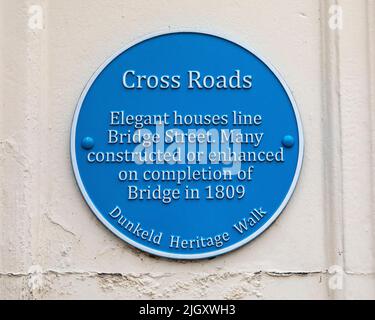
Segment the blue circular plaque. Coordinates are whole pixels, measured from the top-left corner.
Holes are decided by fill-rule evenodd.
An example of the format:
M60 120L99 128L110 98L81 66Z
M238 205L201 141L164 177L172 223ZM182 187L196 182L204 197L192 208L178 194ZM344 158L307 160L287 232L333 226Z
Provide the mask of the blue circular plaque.
M79 100L74 117L71 134L71 154L74 171L79 187L87 203L102 223L123 240L140 249L159 256L182 259L197 259L215 256L236 249L258 236L277 218L288 202L296 185L301 167L303 154L303 134L296 105L289 90L274 68L248 48L218 36L194 32L176 32L151 37L134 44L109 59L92 77Z

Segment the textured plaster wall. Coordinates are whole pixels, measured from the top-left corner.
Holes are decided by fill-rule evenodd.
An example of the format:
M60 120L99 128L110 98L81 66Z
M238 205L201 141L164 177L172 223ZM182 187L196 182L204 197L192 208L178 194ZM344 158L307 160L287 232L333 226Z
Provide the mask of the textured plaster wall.
M375 134L375 0L227 0L186 1L168 0L0 0L0 72L0 299L146 298L196 298L241 299L308 298L312 299L375 298L374 140ZM70 127L76 103L85 84L99 65L120 48L142 36L152 33L186 28L218 33L248 45L267 58L283 75L293 92L303 120L306 148L302 173L294 195L280 218L258 239L238 250L214 259L191 262L181 262L153 257L130 247L110 233L93 215L82 198L75 181L70 163L69 146ZM344 28L335 30L329 28L330 7L337 3L343 10ZM41 28L29 27L35 12L33 5L40 5L43 21Z

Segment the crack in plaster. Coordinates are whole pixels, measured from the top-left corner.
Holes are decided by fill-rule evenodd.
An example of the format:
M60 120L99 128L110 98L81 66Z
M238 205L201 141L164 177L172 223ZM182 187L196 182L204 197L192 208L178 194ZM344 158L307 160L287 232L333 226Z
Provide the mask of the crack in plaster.
M46 270L41 273L45 276L51 274L60 276L71 275L85 276L92 277L102 277L107 276L120 277L124 277L128 276L137 277L147 276L155 279L159 279L176 275L180 273L163 273L159 274L143 273L131 273L109 272L85 271L64 271L50 270ZM317 271L259 271L249 272L245 271L241 272L233 272L213 273L204 275L200 274L197 274L198 276L205 277L213 275L221 275L225 278L227 274L234 275L242 275L248 273L256 275L267 275L273 277L305 276L316 275L324 275L328 274L328 270L319 270ZM25 277L29 276L34 273L30 272L26 273L22 272L0 272L0 277ZM364 276L375 276L375 272L360 272L347 270L343 273L347 275Z

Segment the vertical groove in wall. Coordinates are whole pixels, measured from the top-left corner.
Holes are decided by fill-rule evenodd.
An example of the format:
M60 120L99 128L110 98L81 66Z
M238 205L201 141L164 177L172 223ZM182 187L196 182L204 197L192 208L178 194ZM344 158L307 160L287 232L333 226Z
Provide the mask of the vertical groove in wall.
M4 85L2 76L0 76L0 128L2 127L3 123L4 106L3 97L3 89ZM0 45L3 46L4 22L3 16L4 12L3 2L0 2ZM5 251L0 244L0 272L2 272L4 268L4 264L3 262L6 257ZM5 221L3 221L3 217L1 213L0 216L0 223L2 234L0 234L0 238L1 244L4 244L3 238L4 234L3 226L5 226ZM6 297L5 281L0 283L0 298ZM3 61L3 50L0 50L0 75L4 74ZM5 188L4 182L0 181L0 194L4 193L3 189ZM3 204L3 201L0 201L0 213L6 211ZM3 140L0 140L0 160L2 157L3 150L1 145ZM4 177L3 166L0 166L0 177ZM2 130L0 129L0 139L2 139Z
M341 139L340 91L340 75L339 62L338 31L331 30L329 27L329 7L338 3L335 1L320 0L321 37L322 104L323 153L324 175L324 191L326 250L328 267L336 265L342 267L345 271L344 242L343 217L342 218L343 204L342 194L343 195ZM332 291L328 288L328 293L330 297L338 299L345 297L342 291Z
M370 151L371 177L371 189L372 201L371 205L372 219L373 251L372 249L373 254L372 259L373 263L375 263L375 0L367 0L367 19L368 31L367 35L368 47L369 87L369 105L370 127L370 134L371 142ZM371 271L375 273L375 269ZM375 268L375 265L372 266Z

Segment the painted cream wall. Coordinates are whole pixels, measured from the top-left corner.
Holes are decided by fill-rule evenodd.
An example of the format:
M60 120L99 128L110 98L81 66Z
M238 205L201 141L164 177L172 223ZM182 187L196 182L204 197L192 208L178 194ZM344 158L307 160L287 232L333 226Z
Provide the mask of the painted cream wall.
M132 299L145 298L283 299L300 298L305 299L375 298L375 219L374 215L375 67L375 0L205 0L174 1L170 0L0 0L1 25L0 30L0 103L0 299L72 299L81 298ZM121 47L147 34L184 28L218 33L246 44L268 58L284 77L292 90L300 110L304 128L306 147L303 169L294 195L280 218L259 238L235 252L213 259L193 262L179 262L150 256L130 247L110 233L93 215L83 200L76 184L70 163L69 146L70 127L77 100L87 81L100 64ZM332 3L342 6L344 19L343 30L329 29L330 10ZM35 29L35 9L32 5L42 6L43 29Z

